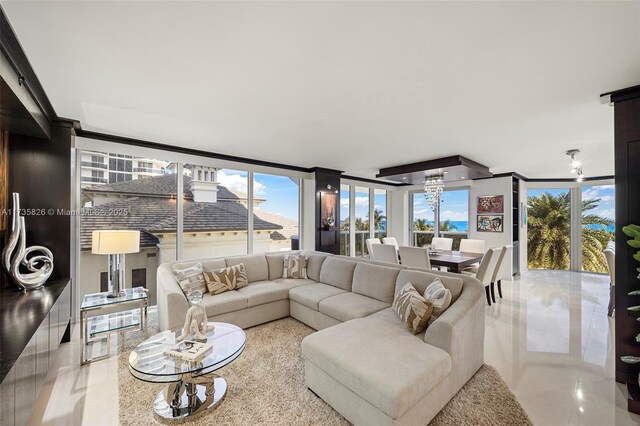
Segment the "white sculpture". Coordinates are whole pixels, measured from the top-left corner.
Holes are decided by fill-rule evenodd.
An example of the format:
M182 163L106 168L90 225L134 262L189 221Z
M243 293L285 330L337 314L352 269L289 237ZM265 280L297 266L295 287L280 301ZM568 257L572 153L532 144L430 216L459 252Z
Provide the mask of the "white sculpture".
M208 318L204 307L200 303L202 300L202 293L199 291L195 291L189 294L188 298L192 305L187 311L181 336L176 341L181 341L187 338L190 334L194 334L194 340L199 341L206 341L207 337L206 334L214 330L216 327L208 325Z

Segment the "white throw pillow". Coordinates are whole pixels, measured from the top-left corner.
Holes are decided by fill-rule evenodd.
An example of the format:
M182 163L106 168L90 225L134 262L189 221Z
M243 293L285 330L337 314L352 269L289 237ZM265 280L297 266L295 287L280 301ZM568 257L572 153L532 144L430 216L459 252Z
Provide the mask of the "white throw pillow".
M203 294L207 292L207 286L205 281L203 268L202 264L198 263L188 268L182 269L173 269L172 271L184 294L187 296L193 291L198 290L202 292Z
M438 317L444 313L451 303L452 297L450 290L445 287L440 279L441 278L436 278L426 289L423 296L427 301L432 303L433 307L433 311L429 320L429 324L433 323Z
M302 279L307 279L307 262L306 255L302 253L298 254L289 254L284 256L284 261L283 278Z

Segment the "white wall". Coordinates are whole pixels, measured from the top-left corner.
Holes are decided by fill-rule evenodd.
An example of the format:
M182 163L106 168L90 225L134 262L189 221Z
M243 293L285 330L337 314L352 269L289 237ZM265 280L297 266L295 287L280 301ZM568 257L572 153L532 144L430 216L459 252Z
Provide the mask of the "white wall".
M504 177L487 179L473 181L470 190L470 198L469 202L470 212L469 216L470 234L469 238L474 239L481 239L485 241L485 249L492 248L501 247L512 243L512 226L513 222L512 217L512 178L508 176ZM481 232L477 232L477 197L486 195L504 195L503 233Z
M388 235L395 237L400 245L409 245L409 199L408 190L398 188L393 190L389 191L388 195L390 198L389 207L390 211L388 214L389 218L388 223Z

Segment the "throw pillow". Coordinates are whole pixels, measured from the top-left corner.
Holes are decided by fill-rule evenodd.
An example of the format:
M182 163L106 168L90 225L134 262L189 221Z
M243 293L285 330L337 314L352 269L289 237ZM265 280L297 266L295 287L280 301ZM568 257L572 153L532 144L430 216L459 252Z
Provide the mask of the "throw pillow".
M419 334L426 326L431 315L433 308L432 304L423 298L410 282L405 284L402 288L396 295L393 302L392 308L400 318L405 325L411 330L413 334Z
M433 311L428 322L429 325L435 321L438 317L444 313L451 303L452 297L450 290L445 287L440 278L436 278L426 289L423 295L424 298L433 305Z
M214 295L244 287L248 285L246 270L244 264L240 262L240 264L221 269L217 271L205 271L204 273L206 284L210 294Z
M307 260L305 254L289 254L284 256L284 263L283 278L304 279L308 279L307 272Z
M193 291L197 290L202 291L203 295L207 290L207 286L205 282L205 278L203 272L203 268L202 264L198 263L186 269L173 269L172 271L184 294L187 296Z

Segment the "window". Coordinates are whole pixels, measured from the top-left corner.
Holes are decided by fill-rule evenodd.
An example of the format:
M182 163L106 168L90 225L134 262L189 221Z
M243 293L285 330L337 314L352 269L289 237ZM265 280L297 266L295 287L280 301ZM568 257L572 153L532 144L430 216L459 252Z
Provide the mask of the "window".
M412 244L417 247L422 247L431 243L435 232L435 214L434 212L427 202L423 193L414 193L412 196L412 220L413 224L412 231Z
M340 255L350 256L350 225L349 221L350 215L350 205L349 201L350 187L347 185L341 185L340 196Z
M444 191L441 197L441 201L439 215L439 236L444 237L453 238L453 250L459 250L461 239L468 238L469 228L469 190L463 189L461 190L448 190Z
M374 238L383 238L387 236L387 190L375 189L374 192Z
M299 247L299 206L300 180L283 176L254 173L254 212L253 252L256 253L291 250L293 246Z
M81 188L81 204L85 207L79 218L81 243L80 262L80 275L78 279L80 286L80 296L106 290L107 282L108 256L91 254L92 232L98 230L124 229L140 231L140 252L126 254L126 288L143 283L150 290L151 304L155 299L155 274L149 274L149 282L144 272L144 281L142 270L156 270L159 264L176 259L177 201L177 177L175 173L151 177L144 180L132 179L132 175L110 170L108 184L83 184ZM109 163L116 165L120 162L131 161L122 157L116 158L117 154L110 154ZM89 174L90 165L83 165L81 172Z
M248 172L228 169L217 169L200 165L186 164L184 168L183 237L183 260L247 254L248 250ZM213 181L205 179L205 172L214 174L218 178ZM254 229L261 226L261 222L254 217ZM265 231L264 237L270 237Z
M615 185L600 185L598 186L583 186L581 190L582 201L581 222L581 270L587 272L608 273L608 269L603 252L609 241L615 241L614 223L615 219Z
M147 288L147 268L138 268L136 269L132 269L131 287L142 287Z
M437 207L437 211L433 210L426 200L425 193L419 192L412 194L412 245L422 247L430 244L434 236L453 238L453 250L458 250L461 239L469 237L469 189L457 189L455 190L445 190L441 196L441 202Z
M571 263L571 197L569 188L560 189L528 189L527 224L527 252L529 269L544 269L569 270Z
M370 231L370 225L369 214L370 207L369 188L355 187L355 257L368 257L369 254L366 245L366 241L369 237Z

